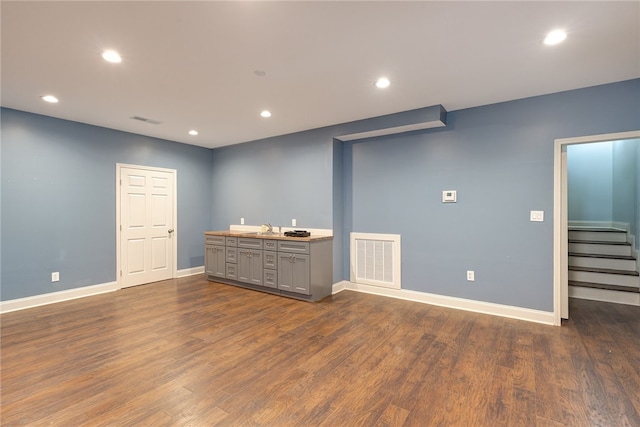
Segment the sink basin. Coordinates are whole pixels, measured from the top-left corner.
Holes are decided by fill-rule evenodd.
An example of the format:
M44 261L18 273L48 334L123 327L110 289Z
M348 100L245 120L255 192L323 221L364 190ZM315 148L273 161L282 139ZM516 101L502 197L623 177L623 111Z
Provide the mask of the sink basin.
M280 235L281 233L276 232L272 232L266 231L268 232L260 232L256 234L268 236L273 235Z

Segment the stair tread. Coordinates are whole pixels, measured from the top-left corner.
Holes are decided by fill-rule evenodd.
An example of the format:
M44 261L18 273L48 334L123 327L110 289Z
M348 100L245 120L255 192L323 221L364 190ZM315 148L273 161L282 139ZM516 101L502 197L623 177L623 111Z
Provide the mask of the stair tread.
M571 231L580 231L591 232L589 231L598 232L608 232L623 233L627 233L627 231L625 230L613 228L599 227L601 228L583 228L569 227L568 230Z
M618 255L601 254L589 253L585 253L569 252L569 256L577 257L600 258L608 259L625 260L635 261L636 259L634 256Z
M573 271L577 271L597 273L614 274L630 276L638 276L640 275L637 271L633 271L614 269L587 267L569 266L569 270Z
M571 243L595 244L610 245L626 246L630 246L632 245L628 242L621 242L607 241L581 240L569 239L568 242Z
M568 281L569 286L574 286L592 288L598 289L619 291L636 293L640 293L640 287L634 286L613 285L605 284L594 283L575 281Z

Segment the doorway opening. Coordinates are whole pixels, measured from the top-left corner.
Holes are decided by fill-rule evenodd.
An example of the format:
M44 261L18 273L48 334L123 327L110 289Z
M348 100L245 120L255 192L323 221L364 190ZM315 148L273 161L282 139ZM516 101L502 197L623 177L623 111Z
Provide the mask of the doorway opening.
M571 145L635 139L640 138L640 131L624 132L580 137L556 139L554 143L554 324L561 325L561 319L569 319L569 273L569 244L568 191L567 147Z

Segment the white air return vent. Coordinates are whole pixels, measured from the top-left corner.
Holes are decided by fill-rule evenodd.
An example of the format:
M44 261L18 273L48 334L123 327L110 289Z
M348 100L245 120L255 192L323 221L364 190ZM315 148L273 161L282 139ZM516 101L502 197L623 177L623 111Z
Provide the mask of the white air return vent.
M401 254L400 235L388 234L350 233L350 247L351 251L350 258L350 282L372 285L395 289L401 289Z
M163 122L152 119L147 118L139 116L133 116L129 119L145 122L151 124L158 125L162 123Z

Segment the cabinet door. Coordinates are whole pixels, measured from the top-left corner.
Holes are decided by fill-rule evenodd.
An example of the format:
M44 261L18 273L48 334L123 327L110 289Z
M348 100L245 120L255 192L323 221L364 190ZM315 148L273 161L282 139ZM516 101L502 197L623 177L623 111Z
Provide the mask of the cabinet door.
M263 251L259 251L253 250L251 253L251 272L250 283L257 285L263 285L263 270L264 272L263 263Z
M292 278L293 291L299 293L306 294L310 294L310 259L309 255L304 255L298 254L294 255L292 265L293 265L292 272L293 280Z
M289 291L293 291L293 275L292 254L279 252L278 255L278 289Z
M256 285L262 285L263 281L263 266L262 251L260 251L244 248L238 248L237 269L237 280Z
M251 274L251 267L250 263L251 249L238 248L237 257L237 280L249 283Z
M207 276L224 277L226 276L225 267L225 248L222 246L218 246L206 245L205 261L206 267L206 272Z
M294 254L288 253L278 253L278 289L309 295L309 276L310 272L309 267L309 255Z

